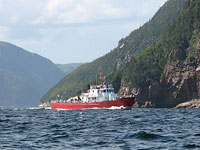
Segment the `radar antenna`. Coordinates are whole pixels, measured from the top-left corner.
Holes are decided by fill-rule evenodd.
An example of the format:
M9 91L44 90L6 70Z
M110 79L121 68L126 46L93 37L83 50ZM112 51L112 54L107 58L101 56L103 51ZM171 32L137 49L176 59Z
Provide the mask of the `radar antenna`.
M101 87L103 87L103 83L104 79L102 75L102 67L100 66L98 70L99 72L101 84Z

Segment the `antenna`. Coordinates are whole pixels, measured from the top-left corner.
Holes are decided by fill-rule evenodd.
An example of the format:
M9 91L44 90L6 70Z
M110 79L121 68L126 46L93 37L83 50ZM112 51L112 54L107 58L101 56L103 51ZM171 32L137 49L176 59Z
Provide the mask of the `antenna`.
M100 79L101 83L101 86L103 86L103 81L104 79L102 75L102 67L100 66L98 70L99 70Z
M96 85L96 87L98 83L98 79L97 78L98 78L98 74L96 74Z

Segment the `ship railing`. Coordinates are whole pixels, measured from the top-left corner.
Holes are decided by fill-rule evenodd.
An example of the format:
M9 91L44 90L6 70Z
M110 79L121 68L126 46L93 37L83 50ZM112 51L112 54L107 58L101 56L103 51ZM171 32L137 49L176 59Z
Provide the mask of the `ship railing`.
M77 103L82 102L82 100L74 99L70 99L66 100L53 100L50 102L63 103Z
M118 95L117 98L131 98L136 96L133 94L129 95Z
M62 103L68 101L66 100L53 100L50 102Z

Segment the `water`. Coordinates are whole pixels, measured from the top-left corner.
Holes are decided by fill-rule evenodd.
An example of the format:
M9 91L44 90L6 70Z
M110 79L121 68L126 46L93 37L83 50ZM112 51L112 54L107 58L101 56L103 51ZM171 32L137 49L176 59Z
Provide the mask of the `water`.
M140 150L169 149L200 149L200 109L143 109L121 110L80 110L82 111L74 110L61 110L29 109L6 109L0 108L0 149L5 150L19 149L20 150L46 150L81 149L85 150L92 149L104 149L123 150L136 149Z

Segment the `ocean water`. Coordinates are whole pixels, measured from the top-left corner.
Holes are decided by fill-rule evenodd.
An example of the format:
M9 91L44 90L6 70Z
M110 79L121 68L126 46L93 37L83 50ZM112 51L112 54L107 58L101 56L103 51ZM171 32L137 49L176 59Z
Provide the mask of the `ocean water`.
M133 149L134 150L175 149L200 149L200 109L143 109L121 110L94 110L52 110L32 108L23 109L11 108L0 108L0 149L3 150L47 150L80 149L84 150L93 149L129 150Z

